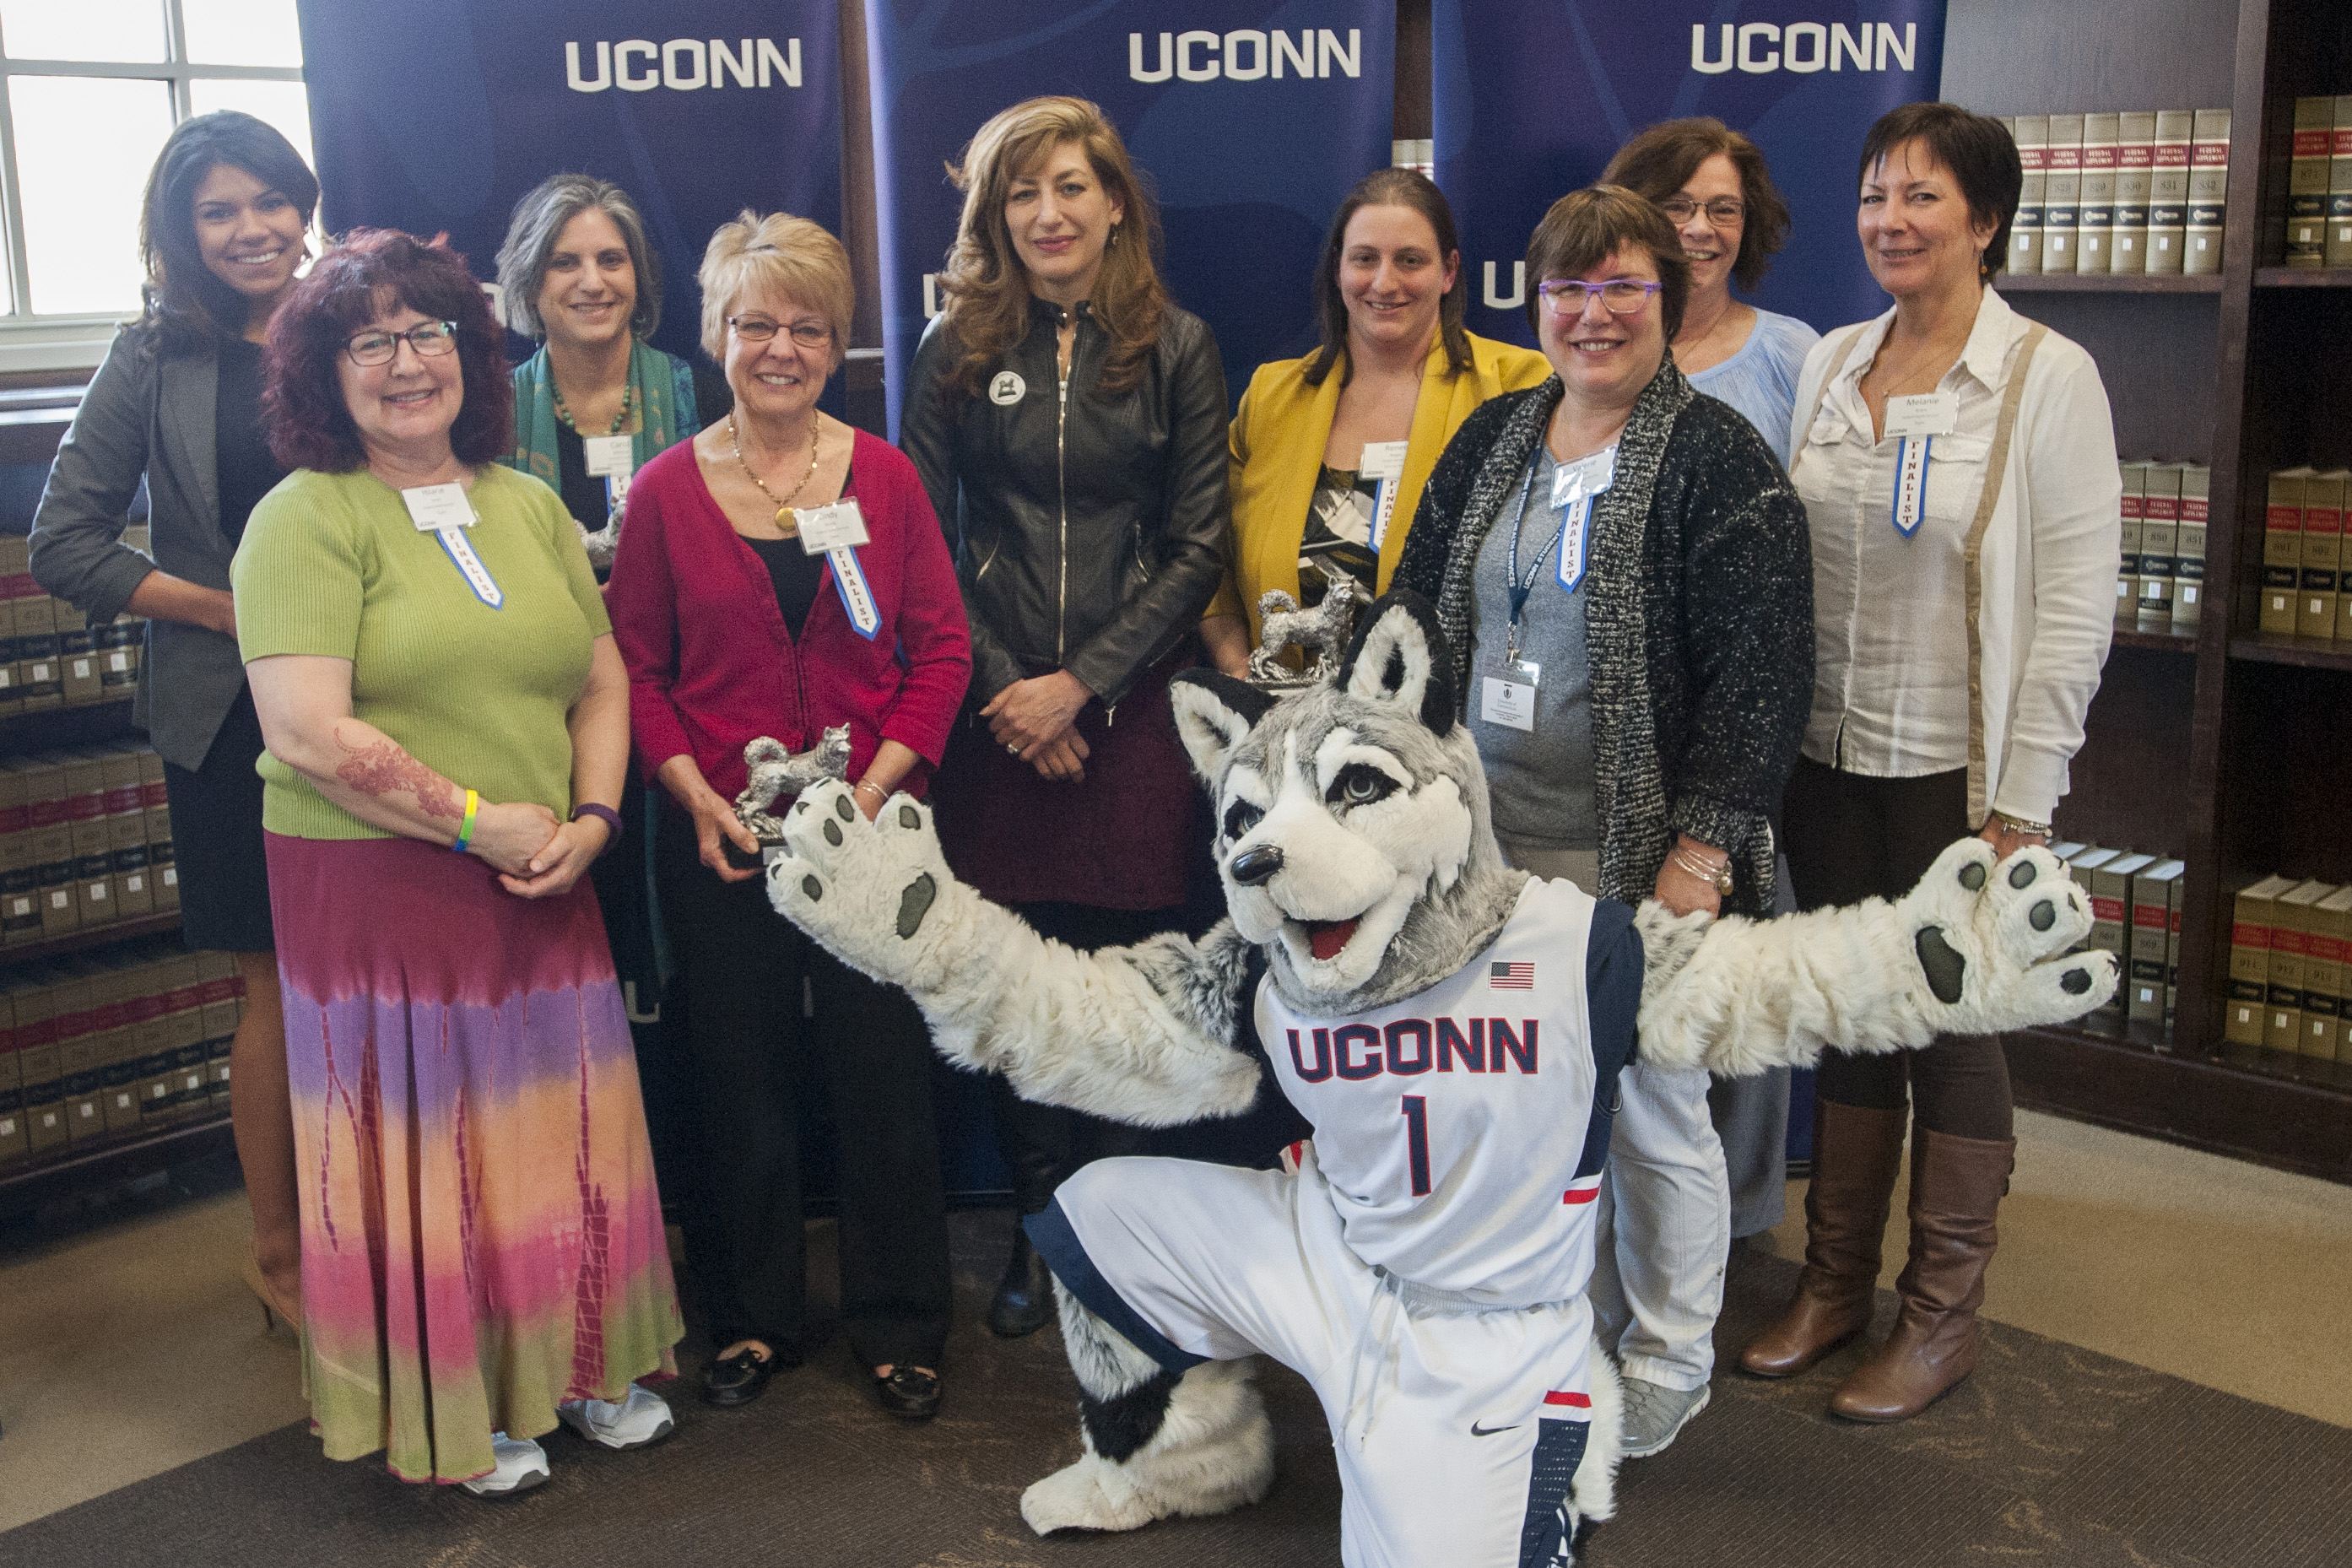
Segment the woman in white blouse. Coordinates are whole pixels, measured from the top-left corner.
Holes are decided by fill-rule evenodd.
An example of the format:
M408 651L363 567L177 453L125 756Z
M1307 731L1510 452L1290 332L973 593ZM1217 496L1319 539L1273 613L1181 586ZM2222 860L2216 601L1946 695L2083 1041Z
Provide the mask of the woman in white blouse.
M2017 314L1986 283L2002 259L2021 179L2017 152L1998 121L1929 102L1892 110L1869 132L1862 157L1858 231L1870 271L1896 302L1884 316L1832 332L1810 353L1799 388L1790 469L1809 512L1815 573L1816 680L1807 733L1785 805L1785 833L1797 897L1808 908L1906 891L1952 838L1978 832L2004 854L2046 838L2110 641L2121 493L2107 399L2094 362L2082 348ZM1866 1327L1911 1096L1916 1104L1908 1263L1896 1283L1903 1309L1893 1336L1837 1388L1832 1411L1859 1421L1902 1421L1967 1376L1977 1362L1976 1310L2013 1154L2011 1088L1998 1039L1976 1036L1885 1057L1824 1056L1819 1075L1806 1263L1791 1307L1742 1354L1750 1373L1787 1377L1809 1366Z

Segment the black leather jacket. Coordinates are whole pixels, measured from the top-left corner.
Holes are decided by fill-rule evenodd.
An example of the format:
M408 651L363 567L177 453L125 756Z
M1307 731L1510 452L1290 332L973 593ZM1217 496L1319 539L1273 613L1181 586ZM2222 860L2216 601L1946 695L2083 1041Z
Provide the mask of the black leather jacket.
M1095 390L1108 349L1108 337L1079 305L1066 407L1057 391L1056 342L1063 308L1033 299L1030 333L1003 362L982 394L950 410L939 391L963 352L942 317L932 321L915 354L898 444L917 468L949 538L971 626L974 673L967 700L977 710L1012 683L1065 668L1112 708L1142 673L1192 631L1225 571L1228 531L1226 432L1229 411L1218 348L1204 321L1171 306L1142 379L1129 393L1109 397Z

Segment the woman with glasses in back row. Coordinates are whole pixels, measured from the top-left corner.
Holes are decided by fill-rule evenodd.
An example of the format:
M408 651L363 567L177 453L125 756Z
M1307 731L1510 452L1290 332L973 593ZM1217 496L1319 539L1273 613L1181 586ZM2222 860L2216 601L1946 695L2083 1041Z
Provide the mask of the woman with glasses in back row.
M1790 216L1756 142L1712 117L1669 121L1645 130L1619 150L1601 177L1656 202L1675 227L1692 277L1681 328L1671 344L1674 360L1696 391L1725 402L1747 417L1786 467L1797 381L1817 332L1804 321L1748 305L1732 297L1732 284L1753 290L1789 236ZM1723 1143L1731 1184L1731 1236L1743 1238L1776 1226L1785 1215L1790 1073L1785 1067L1750 1077L1716 1079L1708 1090L1713 1120ZM1777 860L1777 912L1794 911L1784 854Z
M1812 679L1811 579L1803 509L1769 448L1747 418L1692 388L1667 352L1686 310L1690 269L1675 230L1652 202L1605 184L1561 197L1533 232L1527 255L1531 323L1556 374L1538 387L1491 399L1465 421L1431 475L1392 583L1431 598L1458 660L1464 706L1490 784L1495 831L1512 865L1633 904L1652 896L1675 911L1769 913L1775 876L1769 816L1795 758ZM1659 1452L1706 1403L1728 1237L1729 1203L1722 1147L1708 1118L1706 1073L1654 1070L1637 1058L1624 1073L1603 1190L1592 1296L1599 1335L1623 1367L1626 1457Z

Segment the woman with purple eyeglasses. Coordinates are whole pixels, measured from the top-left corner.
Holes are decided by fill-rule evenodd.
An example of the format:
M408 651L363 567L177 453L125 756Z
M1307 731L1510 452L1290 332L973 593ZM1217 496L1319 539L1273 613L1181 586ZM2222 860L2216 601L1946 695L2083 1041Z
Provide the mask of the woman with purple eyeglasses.
M1690 268L1675 229L1654 204L1620 186L1597 185L1557 201L1529 239L1530 319L1555 374L1540 386L1492 398L1464 422L1430 476L1392 582L1432 599L1457 658L1461 699L1489 782L1495 830L1513 865L1632 903L1653 896L1675 911L1771 911L1774 841L1768 819L1797 756L1812 686L1811 567L1804 509L1769 446L1743 416L1692 388L1669 353L1690 291ZM1602 1204L1593 1298L1598 1330L1624 1372L1626 1457L1658 1453L1706 1403L1730 1223L1724 1151L1708 1118L1706 1073L1654 1069L1637 1059L1623 1076Z

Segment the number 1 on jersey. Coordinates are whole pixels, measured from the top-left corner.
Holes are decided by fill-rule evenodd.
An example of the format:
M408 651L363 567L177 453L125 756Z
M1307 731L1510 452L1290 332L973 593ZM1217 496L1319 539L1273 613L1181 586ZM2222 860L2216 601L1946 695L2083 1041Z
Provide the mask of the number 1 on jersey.
M1403 1096L1402 1100L1402 1112L1407 1122L1408 1146L1412 1195L1425 1196L1431 1192L1430 1163L1424 1096Z

